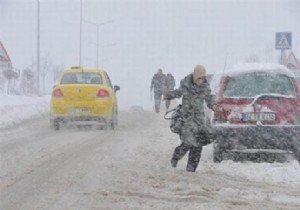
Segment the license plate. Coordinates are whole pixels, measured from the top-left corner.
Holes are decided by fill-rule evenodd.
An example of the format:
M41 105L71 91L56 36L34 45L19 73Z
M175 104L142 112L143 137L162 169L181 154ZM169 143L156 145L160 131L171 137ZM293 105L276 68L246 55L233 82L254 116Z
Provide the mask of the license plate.
M273 112L251 112L249 113L242 113L242 120L245 121L275 121L275 113Z
M71 108L70 111L71 114L88 113L90 110L87 108Z

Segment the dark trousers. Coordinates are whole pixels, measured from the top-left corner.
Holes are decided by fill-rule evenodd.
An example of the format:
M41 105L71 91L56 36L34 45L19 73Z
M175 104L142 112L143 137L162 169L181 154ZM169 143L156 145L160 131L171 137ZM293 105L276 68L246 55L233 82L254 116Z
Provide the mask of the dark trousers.
M165 101L166 105L166 109L168 110L171 102L171 100L167 100Z
M184 157L185 154L189 151L188 161L187 166L187 171L196 171L197 168L200 161L201 154L202 150L202 147L196 147L192 146L182 143L182 144L175 148L172 159L173 160L177 161Z
M158 114L160 111L160 107L162 95L162 92L155 92L154 90L154 98L155 106L155 110Z

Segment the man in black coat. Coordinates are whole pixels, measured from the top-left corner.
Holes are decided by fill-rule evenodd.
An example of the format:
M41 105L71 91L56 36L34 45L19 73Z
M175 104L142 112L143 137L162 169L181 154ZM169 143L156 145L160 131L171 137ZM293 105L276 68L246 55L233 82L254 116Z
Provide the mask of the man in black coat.
M153 88L154 90L154 95L155 109L156 113L159 113L160 111L160 107L162 96L164 91L165 77L167 77L163 74L162 69L159 69L157 73L155 74L154 75L151 82L150 92L152 93Z
M174 90L175 86L175 80L172 74L170 73L169 72L166 76L165 81L165 87L164 89L165 93L170 91ZM171 102L171 100L165 100L166 106L166 110L168 110Z

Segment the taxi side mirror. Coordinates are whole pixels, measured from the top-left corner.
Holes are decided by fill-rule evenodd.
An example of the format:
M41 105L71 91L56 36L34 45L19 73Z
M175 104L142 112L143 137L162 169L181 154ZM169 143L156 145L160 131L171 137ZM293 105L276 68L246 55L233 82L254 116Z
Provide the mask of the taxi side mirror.
M120 90L120 86L116 85L114 85L114 92L116 92Z

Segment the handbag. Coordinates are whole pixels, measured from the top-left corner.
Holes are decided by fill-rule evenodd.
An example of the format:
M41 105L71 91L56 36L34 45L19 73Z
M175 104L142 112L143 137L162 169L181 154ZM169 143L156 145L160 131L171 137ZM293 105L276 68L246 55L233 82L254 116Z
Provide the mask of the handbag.
M166 112L164 118L168 120L170 120L170 129L173 133L180 134L183 125L182 110L182 105L180 104L175 108ZM167 117L167 116L170 112L171 113L171 117Z

